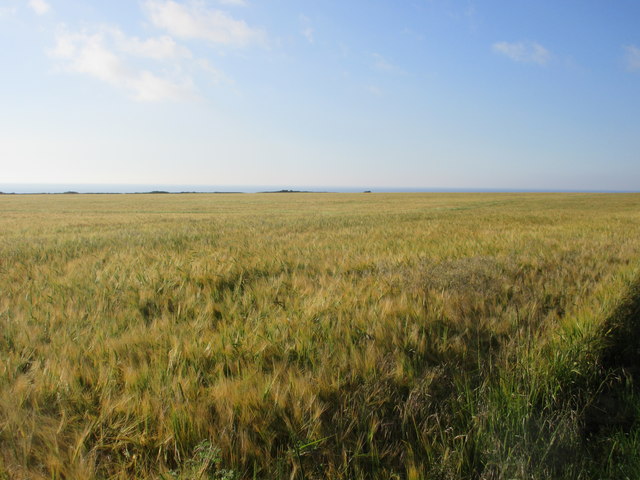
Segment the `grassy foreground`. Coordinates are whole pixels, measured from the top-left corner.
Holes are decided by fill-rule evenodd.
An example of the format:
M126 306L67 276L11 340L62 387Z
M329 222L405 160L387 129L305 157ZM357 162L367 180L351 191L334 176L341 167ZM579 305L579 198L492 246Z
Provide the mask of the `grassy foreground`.
M304 194L186 195L104 195L0 196L0 479L477 479L640 478L640 405L635 385L640 363L640 194Z

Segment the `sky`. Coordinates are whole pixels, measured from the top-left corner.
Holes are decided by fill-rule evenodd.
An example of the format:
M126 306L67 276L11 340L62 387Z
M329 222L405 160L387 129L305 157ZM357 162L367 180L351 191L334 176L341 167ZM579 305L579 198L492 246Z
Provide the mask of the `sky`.
M574 190L640 190L640 3L636 0L342 0L0 0L0 183L333 186Z

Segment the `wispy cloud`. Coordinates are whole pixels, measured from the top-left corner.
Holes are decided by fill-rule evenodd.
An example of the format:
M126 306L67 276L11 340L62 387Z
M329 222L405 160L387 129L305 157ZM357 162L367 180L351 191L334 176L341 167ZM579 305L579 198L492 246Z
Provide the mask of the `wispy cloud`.
M153 72L149 69L137 67L134 62L127 62L127 55L140 56L151 59L160 59L171 58L175 55L187 55L186 51L176 46L167 38L141 40L137 38L129 38L117 29L102 26L94 31L71 32L61 27L56 34L56 44L48 53L53 58L60 62L58 67L65 71L87 75L130 93L135 100L149 102L190 99L196 96L192 80L187 76L170 76Z
M366 87L365 85L365 90L369 93L375 96L381 96L383 92L382 91L380 88L374 85L367 85Z
M47 13L51 10L51 6L44 0L29 0L28 4L31 9L37 14L39 15L43 15Z
M464 9L463 14L464 18L468 21L470 31L476 31L478 27L479 21L478 16L478 12L476 8L474 3L470 1L466 8Z
M231 84L234 82L221 71L213 66L208 60L203 58L195 59L195 64L201 69L208 74L211 80L215 83L223 82Z
M118 48L122 51L130 55L158 60L185 58L191 58L192 54L189 49L176 43L172 37L166 35L164 36L142 39L135 37L129 37L119 30L115 28L111 33Z
M546 65L549 61L551 57L551 53L543 46L535 42L498 42L491 45L494 52L505 56L514 61L524 63L534 63L540 65Z
M247 6L247 4L245 0L219 0L219 3L223 5L232 6Z
M0 20L4 17L10 17L14 15L17 11L17 7L13 6L14 7L0 7Z
M405 35L410 37L417 41L424 41L426 37L422 33L415 31L411 28L405 27L401 32L402 35Z
M640 70L640 48L634 45L628 45L624 47L627 67L630 70L635 71Z
M235 19L225 12L221 10L209 8L203 3L193 1L187 4L178 3L171 0L148 0L143 4L152 23L157 27L165 30L176 37L186 39L200 39L216 44L235 46L244 46L263 43L265 36L263 31L249 27L244 21Z
M402 69L389 61L381 55L377 53L373 53L371 56L373 60L373 67L377 70L387 72L403 73Z
M299 17L302 28L301 33L307 40L310 43L314 44L314 29L312 28L310 19L304 15L300 15Z
M126 92L136 101L153 102L172 100L186 100L198 98L194 78L207 77L212 83L232 83L228 77L212 65L209 60L197 57L179 39L200 40L210 44L239 47L264 42L263 31L249 27L244 21L235 19L223 11L208 7L202 0L191 0L186 3L181 3L171 0L144 0L143 9L151 23L167 33L145 38L127 35L120 28L110 25L89 26L79 31L71 31L65 27L59 28L55 38L55 46L48 51L49 56L55 60L57 69L65 72L85 75L101 81ZM245 0L217 0L218 4L238 6L246 6ZM33 2L42 2L45 0L29 0Z

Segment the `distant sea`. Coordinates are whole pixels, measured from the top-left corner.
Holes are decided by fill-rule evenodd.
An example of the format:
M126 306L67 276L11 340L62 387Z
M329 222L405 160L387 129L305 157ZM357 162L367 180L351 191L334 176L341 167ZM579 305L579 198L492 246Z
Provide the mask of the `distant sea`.
M215 193L232 192L251 193L286 190L317 192L330 192L345 193L366 191L392 193L407 193L430 192L434 193L477 192L497 193L502 192L508 193L561 192L612 193L624 191L604 190L541 189L470 188L447 188L413 187L330 186L278 185L181 185L159 184L14 184L0 183L0 192L5 193L28 194L46 193L51 194L70 192L85 193L114 193L118 194L131 193L142 193L156 191L174 193L192 192L203 193L217 192Z

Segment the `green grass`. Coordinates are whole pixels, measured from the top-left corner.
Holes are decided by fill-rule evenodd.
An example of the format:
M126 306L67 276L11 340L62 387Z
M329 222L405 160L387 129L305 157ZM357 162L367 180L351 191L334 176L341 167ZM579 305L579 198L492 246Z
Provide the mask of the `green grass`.
M312 194L190 195L148 195L0 196L0 479L241 479L245 478L354 479L632 479L640 477L638 381L640 313L640 194Z

